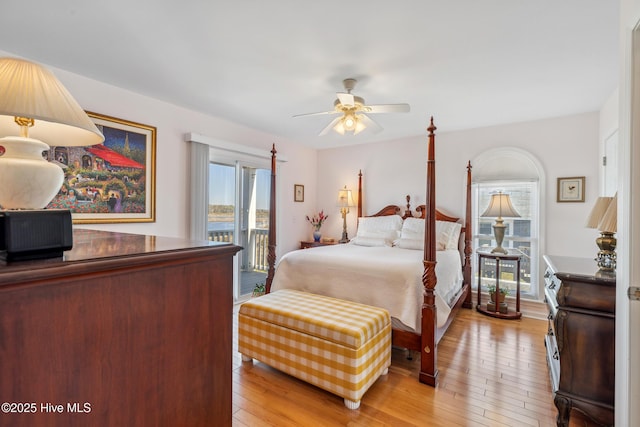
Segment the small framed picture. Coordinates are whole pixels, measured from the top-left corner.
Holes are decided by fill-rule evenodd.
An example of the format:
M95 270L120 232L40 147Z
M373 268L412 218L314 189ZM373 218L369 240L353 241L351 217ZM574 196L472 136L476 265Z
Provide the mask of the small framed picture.
M294 184L294 202L304 202L304 185L298 184Z
M563 177L557 179L557 202L585 202L584 194L585 177Z

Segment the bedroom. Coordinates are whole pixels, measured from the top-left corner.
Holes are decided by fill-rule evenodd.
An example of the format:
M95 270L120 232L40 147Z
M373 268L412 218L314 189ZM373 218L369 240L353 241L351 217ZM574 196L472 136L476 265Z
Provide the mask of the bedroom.
M356 147L315 150L255 129L236 124L219 117L196 112L105 83L90 75L68 69L64 64L15 50L10 37L3 37L1 48L4 54L23 55L51 66L85 109L158 126L157 218L155 224L119 224L100 225L102 229L174 236L188 236L188 214L184 208L188 203L186 171L187 151L183 139L184 132L195 132L261 149L273 142L277 143L279 152L289 160L282 170L281 205L291 220L286 229L280 226L279 255L298 246L299 241L309 237L310 229L303 217L319 209L333 209L336 189L355 183L357 171L362 168L365 173L366 185L376 188L384 187L383 176L391 174L406 174L403 179L416 183L410 188L387 187L375 196L368 194L367 209L373 209L381 203L402 203L405 193L420 195L423 191L421 187L424 129L427 125L425 117L414 137L401 139L387 144L379 142L363 155ZM470 159L459 159L462 163L475 157L485 148L491 148L496 135L500 135L505 144L527 147L545 165L547 198L547 249L557 253L569 252L591 257L595 232L581 228L582 220L588 215L589 203L562 207L554 202L556 176L587 176L587 201L593 201L598 193L599 140L612 129L617 102L613 92L604 104L586 113L464 131L449 131L440 123L437 112L435 119L439 129L438 174L453 182L451 194L439 187L438 195L443 207L455 213L461 213L460 196L463 190L462 173L456 172L456 154L467 144L472 145ZM342 229L339 214L336 209L326 227L326 232L338 238ZM294 203L290 194L295 183L305 183L306 203ZM347 225L351 235L355 232L355 218L350 214ZM562 156L552 156L561 147L567 147ZM395 157L398 151L420 154ZM583 149L585 142L591 149ZM578 162L567 161L567 157Z

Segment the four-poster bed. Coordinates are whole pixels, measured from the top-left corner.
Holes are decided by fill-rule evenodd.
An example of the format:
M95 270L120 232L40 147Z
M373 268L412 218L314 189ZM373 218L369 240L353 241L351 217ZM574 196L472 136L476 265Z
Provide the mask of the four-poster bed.
M378 279L389 285L382 291L388 293L380 298L393 301L394 289L402 289L407 283L400 283L398 288L392 288L393 274L398 276L395 261L385 250L390 250L396 253L404 252L411 255L412 268L419 268L416 288L419 294L413 301L417 304L417 325L409 321L400 322L401 328L394 324L393 333L393 345L421 353L421 362L419 381L434 386L438 381L437 358L437 344L460 307L471 308L471 231L471 164L467 165L466 216L459 236L464 240L462 255L455 251L461 273L461 286L446 303L452 312L443 320L437 316L438 310L443 311L442 296L436 294L437 275L436 266L444 257L445 253L437 242L436 222L450 223L459 221L435 209L435 127L431 118L428 139L428 150L425 205L417 207L418 217L413 216L408 195L406 209L403 215L401 207L389 205L368 218L397 217L402 224L423 219L424 235L421 247L423 255L415 259L415 250L375 247L365 249L361 246L385 246L366 243L359 247L355 244L340 245L336 250L347 250L351 253L364 253L363 257L370 258L367 265L362 267L369 275L370 280ZM272 151L272 168L269 245L268 261L269 265L266 288L270 293L276 275L275 264L275 152L275 146ZM301 285L298 289L305 290L304 281L311 282L310 275L299 275L294 268L283 267L282 259L278 272L287 271L278 276L290 276L276 281L274 289L287 288L292 281L291 276ZM391 301L392 309L377 303L375 297L362 294L364 301L350 295L346 297L337 290L337 295L331 294L339 288L335 286L327 295L388 308L393 318L396 307ZM309 257L311 253L328 256L336 246L299 251L303 257ZM362 176L360 172L358 187L358 218L364 218L362 210ZM376 256L389 260L384 269L375 270ZM444 282L443 262L438 273ZM349 275L355 278L357 268L353 268ZM340 290L358 286L345 286L341 282ZM331 275L334 280L337 273L332 270ZM460 249L456 239L456 250ZM368 282L359 286L372 285ZM356 265L349 259L350 265ZM311 294L317 289L311 288ZM397 261L401 264L407 261ZM305 271L310 271L307 265Z

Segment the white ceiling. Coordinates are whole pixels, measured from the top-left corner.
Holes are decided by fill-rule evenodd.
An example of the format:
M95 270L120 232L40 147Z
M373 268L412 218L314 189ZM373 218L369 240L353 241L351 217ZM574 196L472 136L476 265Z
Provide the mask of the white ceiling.
M3 0L0 22L0 49L8 52L188 108L218 116L310 146L321 148L425 135L429 116L433 115L440 132L597 111L618 85L618 0L395 0L330 0L318 1L290 0ZM358 78L354 94L364 97L368 104L410 103L411 113L370 115L385 129L378 134L316 136L333 116L291 118L295 114L329 110L346 77Z

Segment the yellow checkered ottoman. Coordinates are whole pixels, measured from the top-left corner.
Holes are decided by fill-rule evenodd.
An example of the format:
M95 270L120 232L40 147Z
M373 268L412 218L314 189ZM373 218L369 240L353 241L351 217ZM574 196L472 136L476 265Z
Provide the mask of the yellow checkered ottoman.
M363 395L380 375L386 375L391 362L391 325L389 313L383 309L318 295L292 290L280 290L245 302L240 308L238 320L238 348L244 362L254 358L286 373L344 398L345 405L351 409L357 409Z

